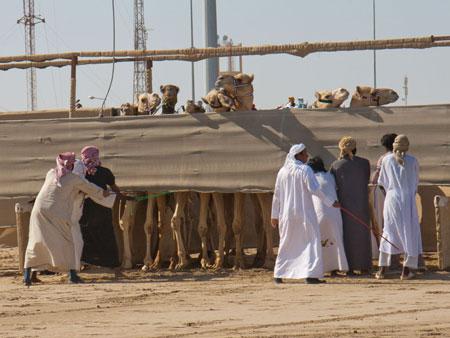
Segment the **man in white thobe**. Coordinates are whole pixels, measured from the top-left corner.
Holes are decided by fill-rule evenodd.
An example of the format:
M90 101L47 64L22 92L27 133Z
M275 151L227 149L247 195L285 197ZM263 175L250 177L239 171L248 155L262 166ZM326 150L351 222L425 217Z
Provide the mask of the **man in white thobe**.
M383 213L384 221L383 237L389 240L389 242L382 238L380 244L379 269L375 277L379 279L384 278L385 268L391 265L391 255L400 254L405 254L401 279L409 279L414 277L414 273L410 269L417 269L418 265L418 258L422 251L421 234L415 198L419 179L419 167L418 162L415 157L406 154L409 148L409 139L404 135L398 135L395 139L393 146L393 153L386 156L382 162L378 184L384 187L386 194ZM394 246L388 242L394 243Z
M323 277L322 254L320 230L312 199L312 194L319 196L329 206L339 207L339 203L328 198L321 190L312 170L306 163L308 159L308 154L304 144L298 144L292 146L287 156L283 167L279 170L276 181L272 205L272 227L279 226L280 242L274 272L275 283L281 283L283 278L305 279L307 284L314 284L326 282L319 279Z

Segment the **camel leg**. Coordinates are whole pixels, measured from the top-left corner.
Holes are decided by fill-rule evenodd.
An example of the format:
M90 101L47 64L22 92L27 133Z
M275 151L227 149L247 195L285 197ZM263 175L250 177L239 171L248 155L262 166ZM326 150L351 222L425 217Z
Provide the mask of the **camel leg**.
M254 193L250 195L254 212L255 229L256 239L256 245L257 251L253 263L253 267L259 268L263 266L265 258L266 246L265 240L266 241L264 225L260 203L258 198L258 194Z
M146 253L144 259L144 264L141 271L148 271L153 264L154 263L151 252L152 234L154 226L154 218L153 218L155 203L155 199L150 197L150 193L149 191L148 196L146 218L144 225L144 229L146 237Z
M273 269L275 261L275 257L273 251L273 229L271 225L271 211L272 199L270 193L258 193L257 196L261 211L263 224L263 228L265 232L266 246L265 258L263 267L269 269Z
M175 198L176 204L174 213L171 222L171 226L174 233L177 247L178 263L175 268L177 270L182 269L187 267L188 263L187 256L183 240L181 233L181 219L184 213L184 209L187 201L188 196L188 192L175 192Z
M242 244L243 240L242 235L242 227L244 212L244 199L245 195L240 192L236 192L238 193L234 193L234 214L232 227L235 239L236 250L235 263L233 269L237 270L238 269L244 268L244 265L242 251Z
M161 255L160 244L162 241L163 227L165 226L164 221L165 223L166 211L166 196L158 196L156 199L157 208L158 212L157 211L158 217L157 223L158 229L158 242L156 256L153 265L150 267L154 270L159 270L161 267Z
M132 230L134 226L135 222L136 213L137 205L137 201L126 201L125 203L124 212L121 218L119 223L120 227L123 232L123 240L124 246L122 262L122 268L128 269L132 268L132 253L131 249L132 237Z
M208 267L209 263L208 250L207 243L208 223L207 225L208 208L211 195L210 193L199 193L200 203L200 208L198 228L198 232L200 236L201 240L202 255L201 262L201 266L204 270Z
M226 236L226 230L227 230L225 218L224 203L223 194L215 192L212 195L216 212L216 221L218 232L219 237L218 248L218 253L215 260L214 269L218 270L223 267L224 257L224 251Z

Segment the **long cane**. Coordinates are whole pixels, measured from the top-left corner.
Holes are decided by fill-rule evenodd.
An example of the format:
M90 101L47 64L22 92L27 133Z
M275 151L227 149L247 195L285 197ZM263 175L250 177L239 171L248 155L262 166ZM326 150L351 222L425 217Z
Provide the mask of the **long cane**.
M365 226L369 231L373 231L374 234L379 237L384 239L384 240L390 244L395 248L400 251L400 249L394 244L386 238L380 234L374 229L373 229L367 224L362 220L347 209L341 206L340 205L340 209L348 215L357 221L361 224Z

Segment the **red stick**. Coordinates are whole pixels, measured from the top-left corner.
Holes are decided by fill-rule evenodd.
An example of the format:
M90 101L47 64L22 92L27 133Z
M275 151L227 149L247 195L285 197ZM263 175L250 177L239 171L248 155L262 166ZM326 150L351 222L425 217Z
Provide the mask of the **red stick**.
M400 251L400 250L396 245L391 242L386 238L380 234L374 229L359 218L347 209L341 206L340 205L340 209L348 215L355 219L357 221L361 224L365 226L370 231L371 231L377 236L384 239L386 241L390 244L395 248Z

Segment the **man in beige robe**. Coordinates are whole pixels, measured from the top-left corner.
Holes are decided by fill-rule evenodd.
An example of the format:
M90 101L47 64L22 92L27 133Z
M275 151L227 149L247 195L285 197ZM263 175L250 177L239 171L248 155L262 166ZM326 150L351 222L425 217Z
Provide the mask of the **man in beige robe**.
M27 286L31 285L31 269L40 270L49 270L57 272L69 272L69 281L73 283L82 282L76 272L76 254L74 240L72 232L74 201L81 190L89 196L95 196L99 198L107 197L109 193L84 179L72 173L75 157L75 153L64 153L59 155L56 160L57 166L48 172L43 186L38 195L32 210L30 220L29 239L25 255L24 274L24 282Z

